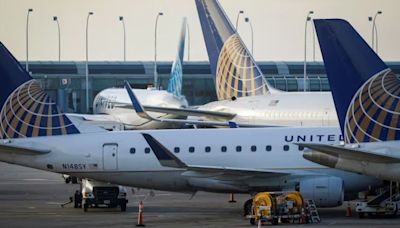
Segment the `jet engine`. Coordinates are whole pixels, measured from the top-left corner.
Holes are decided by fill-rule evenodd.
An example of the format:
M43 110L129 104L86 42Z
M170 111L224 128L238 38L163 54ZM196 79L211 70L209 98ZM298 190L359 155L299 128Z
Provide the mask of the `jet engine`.
M300 181L299 185L299 189L301 193L305 199L313 199L317 207L334 207L342 205L344 198L344 188L343 179L336 177L317 177L313 178L308 178Z

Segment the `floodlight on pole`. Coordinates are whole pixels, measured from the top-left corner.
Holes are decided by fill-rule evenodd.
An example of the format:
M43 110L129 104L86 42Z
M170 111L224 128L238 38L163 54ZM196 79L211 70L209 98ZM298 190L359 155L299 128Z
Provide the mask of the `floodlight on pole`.
M248 16L247 18L246 16L245 21L247 23L249 23L251 30L251 53L253 56L254 52L254 33L252 24Z
M156 17L155 26L154 43L155 48L154 57L154 88L157 89L158 87L158 80L157 63L157 32L158 22L159 16L163 16L164 15L163 12L159 12Z
M237 15L235 27L236 32L237 32L238 26L239 18L241 14L244 14L244 11L243 10L239 10Z
M26 66L25 68L28 73L29 73L29 16L32 11L33 13L33 9L31 8L29 8L27 12L26 27Z
M123 16L119 16L119 21L121 21L123 26L123 57L125 63L126 60L126 29L125 25L124 18Z
M308 23L311 19L311 15L314 14L314 11L309 11L306 18L305 24L304 41L304 69L303 74L304 72L303 79L303 90L306 91L306 87L307 69L307 63L306 65L307 57L307 27Z
M86 24L86 71L85 78L86 102L86 113L89 113L89 81L88 74L89 76L88 63L88 31L89 19L92 14L93 16L93 12L88 12Z
M57 16L53 16L53 22L54 20L57 24L58 32L58 60L60 63L61 59L61 39L60 26L59 21Z

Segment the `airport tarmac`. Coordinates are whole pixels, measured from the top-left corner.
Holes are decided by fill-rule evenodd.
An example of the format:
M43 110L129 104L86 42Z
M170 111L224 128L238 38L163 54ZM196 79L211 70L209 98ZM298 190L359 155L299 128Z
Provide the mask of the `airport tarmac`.
M141 190L128 194L128 205L127 212L121 212L117 209L91 209L85 214L82 209L74 209L72 203L62 208L60 204L68 201L68 197L73 195L74 192L80 185L66 184L60 174L50 173L8 164L0 162L0 227L109 227L134 227L137 220L138 201L145 199L144 216L144 223L148 227L251 227L248 221L242 217L242 206L248 195L236 195L237 203L228 203L228 194L217 194L200 192L190 201L191 195L176 193L156 191L154 197L149 196L149 190ZM351 218L345 217L345 208L321 209L319 211L323 223L317 224L300 225L314 227L324 226L369 227L400 227L400 218L370 219L359 219L355 213ZM290 225L281 225L278 227L294 227Z

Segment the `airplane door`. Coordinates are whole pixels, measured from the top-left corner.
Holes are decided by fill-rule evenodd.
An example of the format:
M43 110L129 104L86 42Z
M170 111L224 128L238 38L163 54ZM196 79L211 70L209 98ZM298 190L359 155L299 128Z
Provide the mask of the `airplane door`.
M118 144L113 143L111 144L104 144L103 147L103 169L106 170L116 170L118 167L117 158L118 160Z

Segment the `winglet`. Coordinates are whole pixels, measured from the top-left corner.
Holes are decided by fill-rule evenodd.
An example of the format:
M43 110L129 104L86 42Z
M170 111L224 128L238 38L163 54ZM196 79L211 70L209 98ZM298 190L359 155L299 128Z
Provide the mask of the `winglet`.
M232 128L239 128L239 126L236 122L232 121L227 122L229 123L229 127Z
M149 134L143 133L142 134L143 136L153 151L162 166L168 167L179 168L187 168L187 165L178 158L164 146Z
M127 81L124 81L125 88L130 98L132 105L136 112L139 116L145 119L148 119L153 120L153 118L149 115L148 115L134 93L130 85Z

